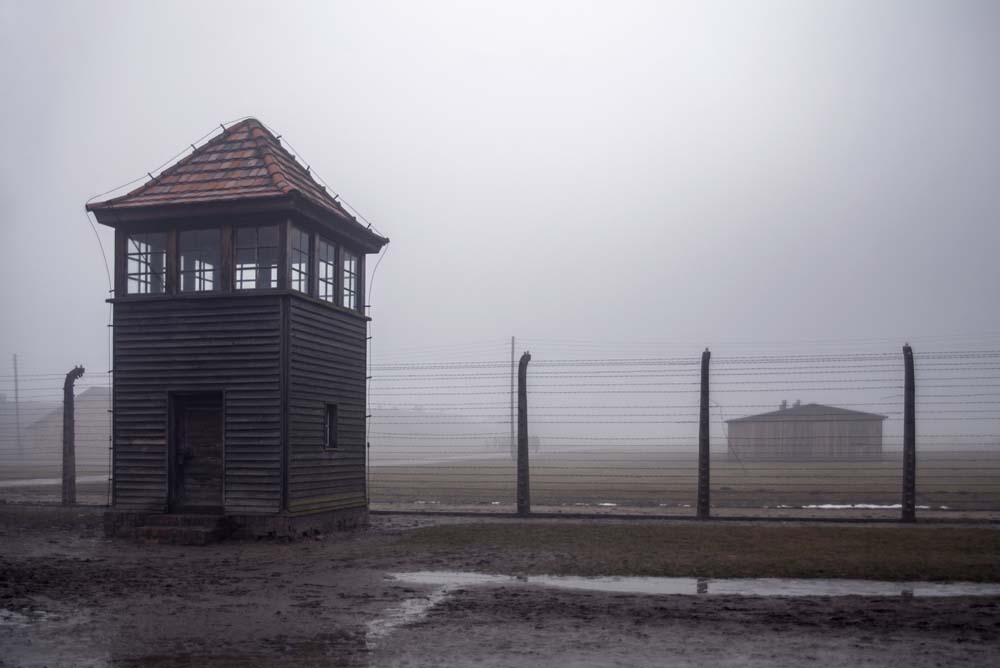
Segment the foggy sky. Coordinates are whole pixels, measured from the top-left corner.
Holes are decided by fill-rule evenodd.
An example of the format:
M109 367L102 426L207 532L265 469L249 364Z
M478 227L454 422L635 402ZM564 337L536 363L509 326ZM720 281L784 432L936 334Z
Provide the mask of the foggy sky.
M11 352L21 355L22 370L64 371L76 362L107 369L107 281L100 251L82 207L89 197L142 176L222 122L253 114L285 136L336 191L392 240L372 293L376 357L405 360L443 351L502 360L511 334L554 355L635 350L774 350L782 345L900 346L904 340L994 346L1000 339L1000 264L1000 4L993 2L390 3L0 2L0 119L6 132L0 157L0 302L3 308L0 366L8 372ZM111 230L99 228L110 253Z

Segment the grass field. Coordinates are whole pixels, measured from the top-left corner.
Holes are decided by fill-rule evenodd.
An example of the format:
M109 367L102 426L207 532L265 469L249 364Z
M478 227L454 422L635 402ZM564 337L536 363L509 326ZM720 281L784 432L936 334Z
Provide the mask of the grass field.
M534 505L559 506L684 509L695 504L697 480L695 456L661 455L651 452L626 451L617 453L567 452L531 454L531 497ZM767 508L857 504L890 505L899 503L902 489L901 456L888 454L880 461L838 462L738 462L722 456L713 457L711 465L711 493L713 506L735 508ZM508 456L499 456L489 459L443 459L428 463L401 464L398 458L387 466L374 462L370 476L371 499L376 503L506 506L515 502L516 470ZM1000 452L968 452L954 453L926 453L918 458L917 503L927 507L961 510L1000 510Z
M696 461L694 456L625 448L614 450L567 450L531 452L531 494L533 506L585 511L596 510L693 516L696 497ZM738 462L719 455L711 461L711 503L719 509L770 509L815 507L816 514L830 514L820 506L859 504L890 506L901 502L901 457L893 453L878 461L842 462ZM408 463L402 453L371 462L369 483L373 506L510 510L515 502L516 471L507 454L488 450L470 455L466 452ZM932 452L918 454L917 503L930 509L965 511L1000 511L1000 448L996 451ZM4 488L3 481L30 478L59 478L59 466L0 470L0 500L59 499L59 486L28 490L20 487ZM105 502L106 484L78 485L81 502ZM105 473L78 466L78 476Z
M731 577L822 577L897 580L943 580L1000 581L1000 531L990 528L806 526L746 524L651 524L561 521L557 522L500 522L430 526L405 533L392 548L433 560L438 557L460 563L465 550L488 562L502 561L508 570L527 574Z

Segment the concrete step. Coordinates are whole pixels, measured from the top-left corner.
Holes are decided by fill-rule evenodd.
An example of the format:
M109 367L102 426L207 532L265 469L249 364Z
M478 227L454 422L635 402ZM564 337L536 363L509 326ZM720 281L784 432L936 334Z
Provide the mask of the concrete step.
M212 526L176 526L149 525L138 528L137 537L141 540L148 542L181 545L205 545L223 540L232 533L232 529L228 527Z

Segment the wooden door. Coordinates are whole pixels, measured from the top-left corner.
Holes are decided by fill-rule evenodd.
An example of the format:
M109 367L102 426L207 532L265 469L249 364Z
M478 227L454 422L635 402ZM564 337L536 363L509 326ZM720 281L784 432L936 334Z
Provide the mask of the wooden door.
M223 415L221 394L179 395L174 397L174 431L172 461L173 466L171 512L192 513L196 512L213 513L221 512L223 507Z

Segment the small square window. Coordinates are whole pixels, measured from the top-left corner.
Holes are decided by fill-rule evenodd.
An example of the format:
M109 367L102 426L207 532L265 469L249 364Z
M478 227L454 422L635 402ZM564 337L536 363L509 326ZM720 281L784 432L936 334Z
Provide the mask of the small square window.
M328 450L338 450L338 407L334 404L327 404L325 410L325 435L324 448Z

